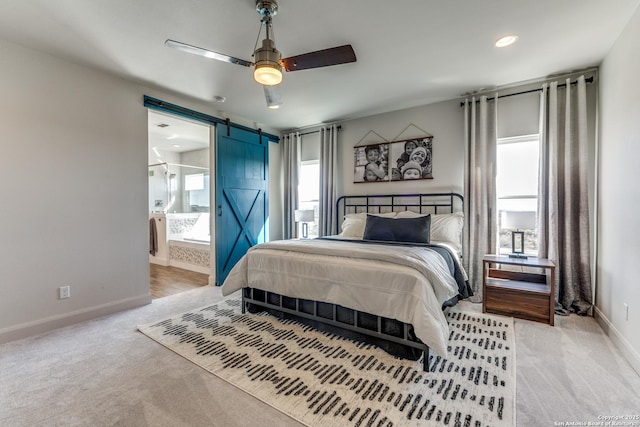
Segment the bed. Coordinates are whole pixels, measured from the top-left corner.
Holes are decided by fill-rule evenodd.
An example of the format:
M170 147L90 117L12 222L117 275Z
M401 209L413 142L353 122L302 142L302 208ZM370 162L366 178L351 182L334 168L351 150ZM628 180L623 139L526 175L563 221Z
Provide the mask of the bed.
M265 310L277 316L294 318L354 339L364 339L395 355L413 359L423 358L423 369L428 370L429 349L446 357L449 331L443 309L472 294L461 264L462 236L462 196L456 193L422 194L342 196L336 206L338 230L336 235L315 239L286 240L269 242L252 247L234 267L223 284L222 291L225 296L242 289L242 310L248 309L253 312Z

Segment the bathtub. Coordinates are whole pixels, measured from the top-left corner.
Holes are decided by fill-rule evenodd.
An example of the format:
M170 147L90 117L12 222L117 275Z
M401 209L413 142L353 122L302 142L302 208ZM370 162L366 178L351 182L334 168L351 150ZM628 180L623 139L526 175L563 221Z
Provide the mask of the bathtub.
M158 251L155 256L150 255L150 262L158 264L172 266L206 274L211 274L211 255L209 229L210 213L169 213L167 214L153 214L152 217L156 216L156 227L158 231ZM163 232L159 228L164 228Z

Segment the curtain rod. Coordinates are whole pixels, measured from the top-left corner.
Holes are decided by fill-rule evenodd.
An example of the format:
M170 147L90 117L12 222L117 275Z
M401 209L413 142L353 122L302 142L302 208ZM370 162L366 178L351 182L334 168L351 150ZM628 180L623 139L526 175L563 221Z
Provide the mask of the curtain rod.
M498 98L504 98L519 95L531 93L538 92L542 91L542 87L530 90L512 93L511 94L499 95ZM584 79L586 83L591 83L595 80L593 76ZM566 87L566 83L561 83L563 84L558 84L558 87ZM488 102L495 99L495 97L486 98ZM461 101L460 104L461 107L465 105L465 101ZM572 85L577 84L577 80L569 83ZM479 103L479 100L475 101Z
M305 133L301 133L300 136L308 135L310 134L319 133L320 131L320 129L318 129L318 130L306 132ZM337 128L338 131L342 130L341 129L341 125L338 125Z

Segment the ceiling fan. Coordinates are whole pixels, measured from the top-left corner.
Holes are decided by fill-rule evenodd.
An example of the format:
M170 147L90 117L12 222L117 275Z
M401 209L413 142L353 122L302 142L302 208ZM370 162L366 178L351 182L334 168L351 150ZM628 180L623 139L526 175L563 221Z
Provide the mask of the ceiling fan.
M345 45L306 53L286 58L281 58L281 53L276 47L272 35L273 30L271 18L277 14L278 6L276 0L256 0L256 10L261 17L261 27L266 27L266 36L260 47L255 46L253 55L255 62L248 61L169 39L164 42L166 46L190 53L221 61L248 67L254 67L254 79L264 87L265 96L269 108L278 108L281 104L279 92L276 87L282 80L282 69L288 72L356 62L356 58L352 45Z

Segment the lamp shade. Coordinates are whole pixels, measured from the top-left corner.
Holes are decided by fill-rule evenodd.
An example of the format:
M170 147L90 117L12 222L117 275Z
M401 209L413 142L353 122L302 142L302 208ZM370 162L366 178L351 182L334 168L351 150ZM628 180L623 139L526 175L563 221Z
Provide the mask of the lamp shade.
M536 228L536 212L514 211L504 211L502 219L502 228L509 229L521 229L528 230Z
M254 79L260 84L269 86L274 85L281 83L282 79L282 73L278 64L257 64L254 73Z
M314 210L295 210L294 215L295 222L313 222L314 220Z

